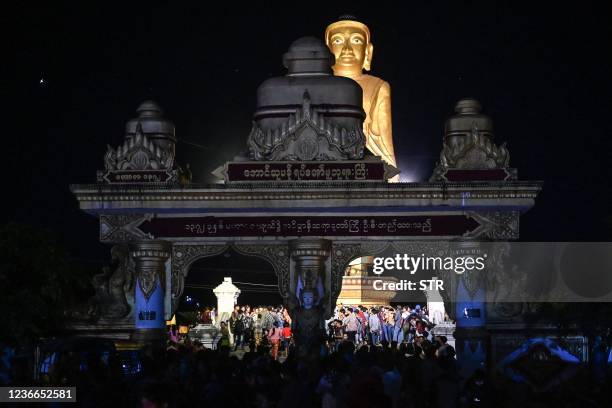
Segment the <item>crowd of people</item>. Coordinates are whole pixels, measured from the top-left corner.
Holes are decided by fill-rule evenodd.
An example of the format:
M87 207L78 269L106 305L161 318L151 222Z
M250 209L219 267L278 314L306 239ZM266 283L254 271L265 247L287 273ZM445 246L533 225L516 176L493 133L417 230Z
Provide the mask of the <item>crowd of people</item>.
M254 350L259 346L264 343L270 346L270 352L273 358L277 359L281 350L286 358L293 339L291 325L292 321L287 309L282 306L275 307L269 306L252 307L248 305L236 305L231 314L219 316L214 308L207 307L198 313L198 322L202 324L211 324L219 327L219 332L211 348L216 348L224 346L230 347L235 351ZM175 328L171 328L169 334L169 341L178 343L185 340L188 336L177 336Z
M288 353L292 338L291 327L291 318L287 310L283 306L275 307L271 306L252 308L248 305L244 306L236 306L234 310L227 320L220 322L220 331L221 335L218 345L228 345L233 341L234 352L240 349L244 350L248 346L250 350L254 350L260 345L264 343L268 343L270 347L270 353L273 359L278 359L279 350L284 351L286 357Z
M481 374L471 380L463 391L459 387L460 380L453 349L443 336L434 337L427 331L429 327L426 309L339 306L326 326L327 340L314 360L299 359L293 349L290 314L284 307L253 307L237 305L232 313L221 318L210 308L201 312L200 321L205 324L218 324L220 333L213 348L207 348L199 341L187 336L177 336L173 331L165 349L145 348L141 360L142 369L138 377L130 381L118 382L114 361L104 363L93 358L86 374L79 373L77 368L55 367L53 382L77 385L82 390L89 390L81 401L83 406L124 406L125 401L145 408L196 406L253 407L419 407L461 407L460 401L486 400L484 378ZM114 398L104 390L105 385L128 397ZM408 330L400 336L386 327L391 323L403 329ZM481 406L464 403L466 407ZM396 317L402 324L396 324Z
M119 361L112 359L105 361L93 352L87 360L88 368L83 372L78 359L60 358L52 370L49 385L77 386L80 407L139 407L148 408L181 407L335 407L458 407L462 394L459 388L459 380L453 357L439 352L442 345L428 342L416 347L407 343L398 349L363 346L357 348L352 342L344 341L332 353L322 353L317 359L308 361L299 360L293 352L282 362L275 360L264 342L252 350L248 350L239 358L228 345L222 345L216 350L205 348L198 342L187 341L169 345L164 349L145 347L141 357L142 369L139 376L128 380L121 380ZM485 384L476 378L464 392L467 398L484 399Z
M368 401L367 406L379 406L369 397L376 395L376 400L385 403L381 405L390 408L398 406L458 406L460 398L459 377L453 345L448 344L446 336L434 336L431 330L434 325L430 320L426 306L361 306L337 305L333 315L324 325L326 339L321 351L325 363L319 367L318 378L310 380L309 386L312 396L302 389L304 399L327 407L348 406L357 406L364 401ZM291 365L290 350L293 346L290 314L284 307L237 305L231 313L224 316L217 316L214 309L206 308L200 314L200 321L205 324L218 324L220 331L213 348L226 353L241 350L247 365L259 361L265 356L272 361L278 361L280 351ZM476 377L470 384L465 395L479 401L484 399L482 378ZM261 394L256 398L263 406L278 405L284 396L280 393L273 396ZM354 379L351 373L353 364L368 366L372 364L374 371ZM362 381L367 386L376 384L380 388L366 396L360 395L362 387L353 388ZM191 347L198 352L203 350L202 345L197 341L190 346L188 341L182 347ZM419 372L418 378L413 378L405 371ZM271 381L260 377L256 382ZM418 395L412 395L408 390L414 390ZM410 395L410 401L406 401L406 395Z
M425 340L432 342L436 340L430 329L435 326L430 320L426 306L417 305L413 308L407 305L394 307L381 305L367 307L361 306L338 305L335 309L333 316L325 322L326 345L330 351L335 350L342 341L349 341L356 346L369 345L384 347L397 347L403 343L415 343L419 345ZM282 306L274 307L270 306L252 307L248 305L236 305L232 313L224 316L217 316L214 308L205 308L199 315L199 322L206 324L218 324L221 332L215 342L215 346L232 346L234 351L243 350L247 347L251 350L256 349L263 341L270 345L272 357L276 359L280 350L286 357L292 344L291 317L287 309ZM444 320L449 320L447 314Z
M404 343L420 343L425 340L434 341L434 336L430 330L435 326L431 321L428 314L427 308L417 305L413 308L407 305L394 307L386 306L346 306L340 305L336 307L334 315L326 323L327 336L330 347L334 347L343 340L347 340L356 345L370 344L375 346L382 345L398 345ZM447 314L444 321L450 321Z
M79 407L132 407L155 408L188 407L322 407L329 408L352 407L410 408L479 407L542 407L540 401L554 402L558 407L574 406L570 388L543 394L536 400L529 400L527 386L514 383L506 383L495 388L483 371L476 371L470 378L462 378L453 348L443 335L433 335L426 308L376 306L372 307L339 306L327 325L327 341L315 358L298 358L291 348L291 332L286 335L273 328L290 327L291 317L284 308L238 306L228 318L219 320L210 309L202 319L206 322L215 322L225 327L226 340L232 335L236 341L221 341L213 348L207 348L199 341L184 335L170 339L165 347L146 346L140 353L138 375L127 378L122 375L121 361L114 356L107 358L95 352L89 353L85 364L74 351L62 352L51 368L42 386L77 386ZM280 359L274 349L274 342L287 351L286 358ZM289 341L283 348L282 339Z

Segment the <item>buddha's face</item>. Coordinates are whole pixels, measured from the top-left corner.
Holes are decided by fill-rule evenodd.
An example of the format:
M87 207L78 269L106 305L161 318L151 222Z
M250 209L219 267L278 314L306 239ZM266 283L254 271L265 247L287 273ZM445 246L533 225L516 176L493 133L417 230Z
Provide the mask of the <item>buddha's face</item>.
M304 309L311 309L313 305L314 301L314 296L313 292L309 291L305 291L302 295L302 301Z
M327 41L329 47L336 59L334 70L345 71L353 71L361 73L362 69L369 70L372 51L373 47L372 44L367 42L367 36L364 30L358 27L344 26L345 25L329 30Z

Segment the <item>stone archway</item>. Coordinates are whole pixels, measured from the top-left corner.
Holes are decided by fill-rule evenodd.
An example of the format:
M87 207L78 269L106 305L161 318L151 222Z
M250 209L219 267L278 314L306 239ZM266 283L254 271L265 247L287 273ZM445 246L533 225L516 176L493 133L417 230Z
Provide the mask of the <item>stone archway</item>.
M178 309L179 302L184 290L185 279L193 263L200 259L220 255L229 249L230 245L225 243L212 244L189 244L175 243L172 248L171 288L170 304L171 310L171 314L174 314Z
M436 241L369 241L355 244L334 244L334 247L344 248L343 256L350 258L342 267L338 264L338 269L342 271L342 276L335 276L338 280L337 286L342 287L343 283L351 286L348 293L339 298L346 300L340 303L348 303L359 286L364 284L364 277L345 277L345 272L354 259L378 256L386 253L409 254L415 256L423 254L431 256L445 256L449 253L450 242ZM457 289L457 280L444 271L435 271L431 273L431 278L441 278L445 283L445 290L441 292L434 289L423 292L427 300L429 310L435 314L437 321L442 321L446 312L452 318L454 314L454 304L452 300ZM375 278L370 276L369 281Z
M201 259L217 256L222 254L232 247L237 253L262 259L270 263L277 276L279 292L282 298L285 299L289 296L289 252L288 245L283 243L273 244L243 244L221 243L202 244L184 243L174 243L172 250L172 286L171 297L172 301L171 305L173 314L178 308L178 304L184 290L184 285L185 279L192 265L197 261Z
M173 308L183 291L184 279L193 263L200 259L219 255L231 248L241 254L260 258L270 262L278 277L280 294L284 298L290 295L292 283L290 273L290 251L288 243L280 241L272 243L258 244L212 243L208 244L190 243L174 243L172 250L172 294ZM357 258L378 255L392 248L398 252L413 253L423 252L428 253L435 251L445 254L448 244L443 242L429 242L425 243L405 241L400 242L382 241L355 243L332 242L331 255L331 290L332 298L337 298L341 289L344 272L352 260Z

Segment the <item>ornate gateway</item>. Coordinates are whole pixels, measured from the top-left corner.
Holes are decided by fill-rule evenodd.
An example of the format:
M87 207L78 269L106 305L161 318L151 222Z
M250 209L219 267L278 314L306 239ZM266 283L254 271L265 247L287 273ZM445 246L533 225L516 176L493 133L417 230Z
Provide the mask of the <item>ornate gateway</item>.
M169 319L176 311L191 264L198 259L221 254L231 246L240 253L267 259L277 274L281 297L296 319L295 329L301 353L315 351L322 323L333 311L347 265L355 258L389 251L445 252L443 241L509 240L518 238L520 214L532 207L541 183L516 180L516 172L508 167L509 151L492 143L492 128L475 101L459 101L458 115L449 121L439 164L429 183L388 183L399 171L364 148L362 90L353 80L332 76L333 57L321 39L303 38L294 42L284 57L287 75L265 81L259 89L252 130L245 139L249 155L221 165L214 173L221 183L212 186L194 183L176 166L174 125L161 117L161 110L154 102L145 102L138 108L139 116L127 123L124 143L116 148L109 147L96 184L71 186L82 210L100 219L100 241L115 245L112 254L120 266L97 277L100 328L104 319L131 319L125 334L141 341L158 341L164 337L164 319ZM465 290L475 297L487 280L485 276L471 274L461 278L450 277L452 291ZM448 310L453 314L452 294L441 294Z

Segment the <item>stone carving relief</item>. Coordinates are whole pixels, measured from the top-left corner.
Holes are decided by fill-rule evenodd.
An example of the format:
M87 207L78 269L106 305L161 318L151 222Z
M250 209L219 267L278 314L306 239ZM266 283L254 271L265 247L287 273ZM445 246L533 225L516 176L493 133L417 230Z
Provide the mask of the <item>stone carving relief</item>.
M519 221L520 211L502 211L480 212L468 212L467 214L481 224L479 227L465 235L466 238L474 238L494 240L514 240L519 238Z
M135 261L136 277L140 288L147 301L156 289L159 281L162 291L165 291L166 286L165 269L165 262L171 255L171 246L168 242L148 240L137 244L130 244L130 255Z
M164 281L160 275L151 270L143 270L138 275L138 284L144 296L148 300L157 287L158 278L162 286L162 290L166 290L165 289Z
M93 282L96 293L97 300L100 306L100 313L101 317L110 318L124 318L129 314L130 308L128 298L133 297L134 271L134 264L129 255L127 245L116 245L111 248L111 258L112 266L104 266L102 274L94 275Z
M486 276L487 300L487 314L492 322L497 319L521 321L525 314L536 313L540 307L540 303L534 302L516 301L524 298L524 292L527 287L527 274L516 265L512 265L507 262L509 258L510 244L506 242L501 242L497 243L493 243L489 246L490 260L487 264L488 268Z
M144 239L152 239L153 235L145 233L138 228L143 222L152 220L153 214L123 214L119 215L101 215L99 219L100 221L100 242L126 242Z
M126 318L130 314L134 299L134 293L135 271L133 259L130 257L127 245L114 245L111 249L111 265L102 267L102 273L95 275L91 281L95 292L93 297L66 313L69 317L77 321L85 321L94 322L102 318L114 320Z
M360 244L361 251L360 256L371 256L376 255L381 253L389 248L391 244L387 241L367 241Z
M448 253L449 247L449 242L427 241L396 241L391 243L391 247L398 253L404 254L404 253L416 256L423 254L427 256L444 256Z
M277 276L278 282L278 286L280 294L283 299L287 299L290 294L290 280L289 257L289 248L287 244L234 244L233 247L238 253L245 255L258 257L267 260L273 267Z
M505 143L498 147L490 140L488 134L480 132L475 121L473 122L470 136L462 139L463 143L460 142L455 144L445 143L440 156L440 164L445 167L449 168L472 169L482 169L505 168L509 167L509 153L505 145Z
M474 269L470 271L465 271L461 276L464 285L470 297L474 298L479 288L483 287L484 281L485 272Z
M498 147L492 142L488 132L480 132L475 121L472 124L472 129L469 135L453 136L445 138L439 161L429 181L436 181L443 180L444 173L449 169L495 169L499 168L506 169L509 167L509 153L505 145L505 143Z
M362 159L366 140L361 125L349 129L339 126L311 107L309 93L305 89L302 105L280 126L273 130L269 129L265 131L254 122L248 138L248 145L251 158L255 160L301 160L305 161L316 160L347 160Z
M152 141L143 133L141 124L138 122L135 135L127 139L116 150L108 146L104 159L106 171L115 170L155 170L172 169L174 162L174 154L173 150L167 149L163 149Z

